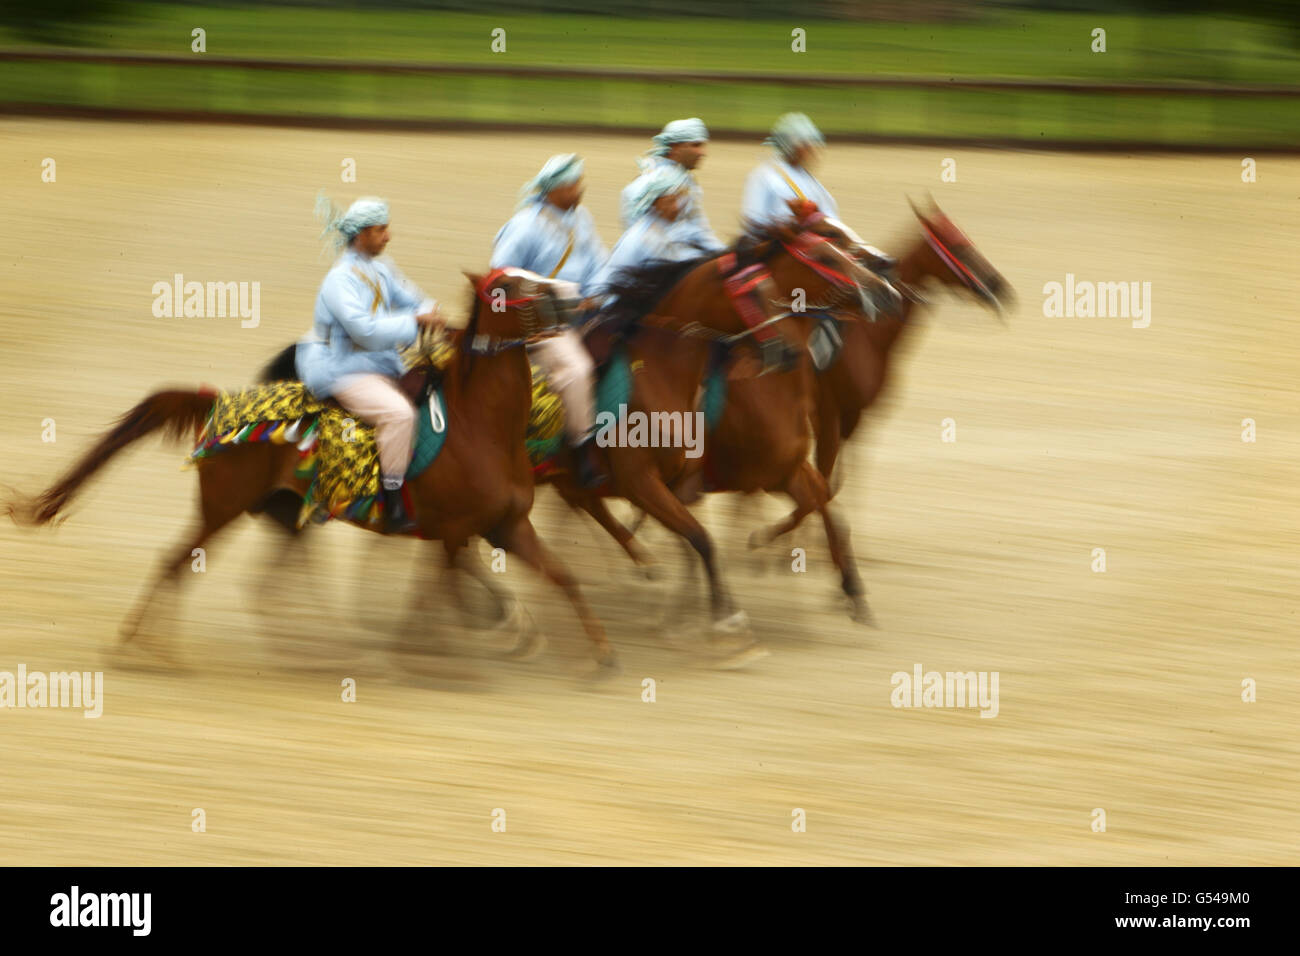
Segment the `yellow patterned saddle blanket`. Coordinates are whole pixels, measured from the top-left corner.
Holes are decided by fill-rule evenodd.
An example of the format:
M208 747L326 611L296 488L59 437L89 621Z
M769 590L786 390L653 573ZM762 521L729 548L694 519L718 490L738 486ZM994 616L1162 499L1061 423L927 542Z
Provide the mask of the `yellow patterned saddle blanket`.
M324 521L334 518L369 524L382 520L383 499L380 489L380 469L373 428L353 418L335 403L316 400L300 382L274 382L239 391L219 393L189 460L196 463L241 444L264 442L295 445L299 458L294 474L308 483L299 520L300 526L310 520ZM564 414L560 400L539 368L532 368L532 404L526 442L533 468L540 468L562 446ZM447 416L441 387L434 392L428 406L419 409L414 456L406 477L413 478L432 464L445 441ZM450 346L442 344L428 358L437 368L444 368L456 354Z

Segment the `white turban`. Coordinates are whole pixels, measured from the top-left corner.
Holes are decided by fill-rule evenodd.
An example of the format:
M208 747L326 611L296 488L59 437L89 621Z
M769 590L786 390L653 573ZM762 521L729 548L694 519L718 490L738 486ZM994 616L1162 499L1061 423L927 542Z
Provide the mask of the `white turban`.
M632 223L646 213L657 199L664 195L689 189L691 181L689 172L676 163L666 163L647 171L633 183L634 188L630 194L625 209L627 220Z
M576 153L552 155L533 179L526 183L520 193L520 206L536 201L541 201L554 189L577 181L583 173L583 161Z
M766 145L772 146L787 158L795 149L806 145L825 146L825 137L804 113L788 113L778 118L772 128L770 136L764 141Z
M322 238L335 232L334 241L336 245L341 246L352 240L361 230L370 226L386 224L390 220L388 203L376 197L363 197L352 203L345 212L340 211L323 192L318 195L316 207L316 215L324 224Z
M653 137L654 146L649 151L651 155L663 156L668 153L672 145L685 142L707 142L709 138L706 126L698 117L670 121L660 133Z

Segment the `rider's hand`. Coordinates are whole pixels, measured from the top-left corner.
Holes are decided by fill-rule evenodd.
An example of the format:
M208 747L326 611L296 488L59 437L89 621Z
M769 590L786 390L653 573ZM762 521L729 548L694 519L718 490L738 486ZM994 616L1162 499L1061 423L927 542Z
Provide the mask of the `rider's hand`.
M446 321L441 312L437 302L433 306L428 312L416 316L417 323L424 328L430 329L436 332L440 332L444 330L446 326Z

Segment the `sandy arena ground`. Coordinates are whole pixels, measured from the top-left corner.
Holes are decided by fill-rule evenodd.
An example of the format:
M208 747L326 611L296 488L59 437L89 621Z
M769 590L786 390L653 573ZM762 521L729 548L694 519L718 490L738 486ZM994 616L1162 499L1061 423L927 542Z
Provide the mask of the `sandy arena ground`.
M1242 184L1239 157L1130 157L839 146L822 170L847 220L877 245L897 250L909 224L904 194L931 191L1021 294L1006 329L973 303L942 297L899 346L892 387L848 452L841 506L851 518L879 629L856 627L842 611L820 528L811 523L756 562L743 548L758 511L714 500L701 511L724 550L724 568L772 656L742 671L718 672L653 626L669 597L633 575L615 547L543 489L534 515L545 537L574 567L624 659L625 675L593 687L579 676L585 648L567 603L520 568L504 573L552 642L547 655L526 664L499 657L504 641L440 609L423 624L460 652L449 658L390 651L425 552L335 526L314 534L315 577L281 572L271 629L250 601L276 537L248 519L215 544L172 618L153 628L186 660L182 671L113 656L116 628L159 555L191 521L196 479L177 470L186 449L148 441L113 463L58 530L0 529L0 671L104 670L103 717L68 709L0 710L0 845L4 864L815 864L1297 864L1300 841L1295 573L1298 538L1295 469L1300 456L1295 200L1300 161L1262 158L1257 184ZM465 285L458 270L480 267L520 185L550 153L576 148L588 157L588 201L607 244L617 239L616 202L642 140L559 136L399 135L4 120L0 168L11 226L0 237L4 282L0 395L0 480L30 492L47 485L117 415L162 383L245 385L270 354L305 331L325 268L311 206L322 186L341 201L376 192L394 202L393 258L460 319ZM1127 318L1044 318L1042 286L1069 273L1081 280L1151 282L1151 327L1136 330ZM178 273L197 281L261 282L260 324L244 329L236 318L154 318L152 286ZM927 670L999 672L999 712L891 707L891 674ZM758 145L715 144L700 174L714 226L729 235ZM644 540L676 568L676 544L655 527ZM808 573L790 571L790 548L808 550ZM957 159L958 183L939 182L945 156ZM357 184L339 183L344 158L357 161ZM341 681L356 679L357 702L341 701ZM41 182L43 158L56 160L56 182ZM1093 548L1105 548L1106 573L1093 572ZM955 420L956 442L941 441L943 419ZM795 808L806 811L806 833L791 830ZM1257 442L1242 442L1245 418L1256 422ZM54 419L56 442L42 442L43 419ZM1244 680L1256 681L1257 702L1242 701ZM656 680L654 703L642 701L643 679Z

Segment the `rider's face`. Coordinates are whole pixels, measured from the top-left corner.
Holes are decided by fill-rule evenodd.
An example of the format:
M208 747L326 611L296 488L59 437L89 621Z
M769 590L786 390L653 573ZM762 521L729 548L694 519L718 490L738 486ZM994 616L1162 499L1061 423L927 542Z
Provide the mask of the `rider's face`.
M678 143L671 146L666 157L689 170L696 169L707 153L707 141L698 141L687 143Z
M382 254L391 238L389 224L385 223L378 225L370 226L363 229L357 234L354 243L358 250L368 256L374 257Z
M813 144L806 144L795 148L790 157L791 165L811 170L815 170L820 163L821 155L821 148Z
M585 181L581 177L575 182L554 188L547 195L547 202L561 209L566 210L577 206L581 201L585 187Z

